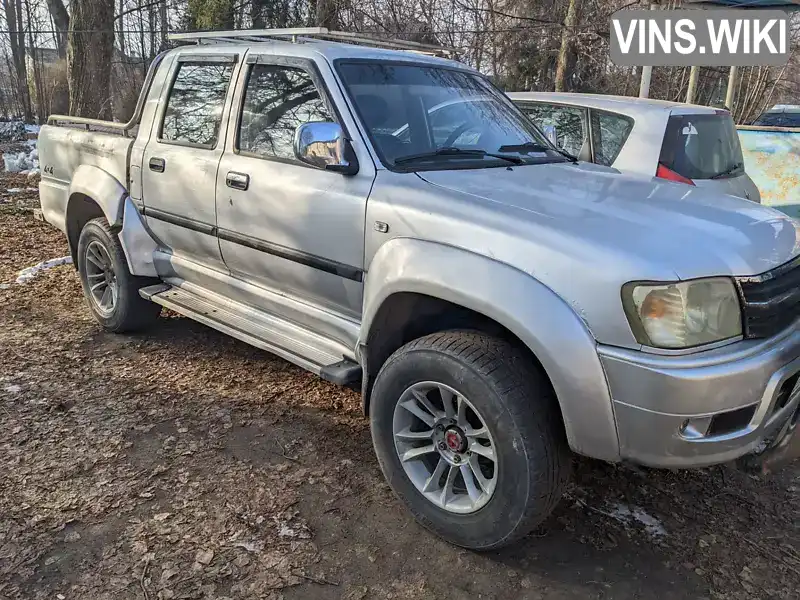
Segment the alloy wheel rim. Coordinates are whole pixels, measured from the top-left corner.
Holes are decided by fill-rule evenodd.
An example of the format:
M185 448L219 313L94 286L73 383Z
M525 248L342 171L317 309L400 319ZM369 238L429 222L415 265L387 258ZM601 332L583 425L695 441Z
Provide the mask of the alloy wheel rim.
M84 264L90 298L95 307L102 315L107 316L113 313L118 300L118 283L112 260L106 248L99 241L92 241L87 245Z
M494 441L484 419L468 399L449 386L441 383L427 381L413 384L404 391L395 407L393 418L393 435L395 448L403 468L410 481L424 497L438 507L449 512L463 514L475 512L487 504L494 494L498 478L498 467Z

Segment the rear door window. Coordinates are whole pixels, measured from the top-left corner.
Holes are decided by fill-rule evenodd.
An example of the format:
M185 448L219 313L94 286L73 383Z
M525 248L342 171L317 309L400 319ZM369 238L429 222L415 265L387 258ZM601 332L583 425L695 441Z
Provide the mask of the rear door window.
M587 140L586 112L584 108L547 104L525 104L519 108L555 143L557 147L574 156L578 156Z
M661 150L660 163L669 169L685 177L695 180L741 176L744 172L743 156L737 132L732 118L728 112L716 114L673 115L669 118Z
M621 114L592 110L591 115L591 121L594 152L594 162L602 165L609 166L613 164L632 131L634 124L634 119Z
M207 148L216 147L227 92L233 70L233 64L215 63L196 63L187 61L180 64L170 92L162 124L159 140L163 141Z

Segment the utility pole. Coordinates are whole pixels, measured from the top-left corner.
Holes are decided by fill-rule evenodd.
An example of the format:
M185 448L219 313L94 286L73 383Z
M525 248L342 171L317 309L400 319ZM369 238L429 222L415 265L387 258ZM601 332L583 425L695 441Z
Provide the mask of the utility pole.
M649 98L649 93L652 75L653 66L643 66L642 70L639 94L639 98ZM656 10L658 6L657 1L653 1L650 5L650 10Z
M736 66L732 66L730 69L728 84L726 95L725 105L732 113L734 109L735 92L737 73L738 70Z
M690 72L686 101L687 104L693 104L695 101L695 97L699 76L699 67L695 66L692 66Z

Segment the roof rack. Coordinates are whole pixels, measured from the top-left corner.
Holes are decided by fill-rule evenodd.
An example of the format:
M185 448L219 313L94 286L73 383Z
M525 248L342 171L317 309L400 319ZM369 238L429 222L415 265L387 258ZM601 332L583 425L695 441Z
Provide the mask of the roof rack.
M367 34L333 31L323 27L305 27L303 28L266 29L215 31L204 31L184 33L173 33L168 35L169 40L183 42L194 42L198 44L215 43L265 42L278 40L296 43L311 42L320 40L382 48L405 50L437 56L454 57L458 55L458 49L397 39L383 39Z

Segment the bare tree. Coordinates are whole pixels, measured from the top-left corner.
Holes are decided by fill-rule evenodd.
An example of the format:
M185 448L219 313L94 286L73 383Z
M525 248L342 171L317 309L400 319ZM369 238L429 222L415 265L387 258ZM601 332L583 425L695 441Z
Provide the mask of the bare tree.
M558 56L555 80L555 91L559 92L564 91L567 74L567 70L568 54L571 46L575 28L577 24L577 8L578 0L569 0L567 12L563 30L561 36L561 44Z
M33 117L27 76L24 27L21 0L3 0L9 36L15 82L21 105L24 121L32 122Z
M69 14L64 4L63 0L47 0L47 4L55 29L55 37L58 51L60 58L65 58L67 49L67 38L69 27Z
M68 39L69 110L72 115L100 118L109 118L111 111L110 76L112 63L114 36L114 0L73 0Z

